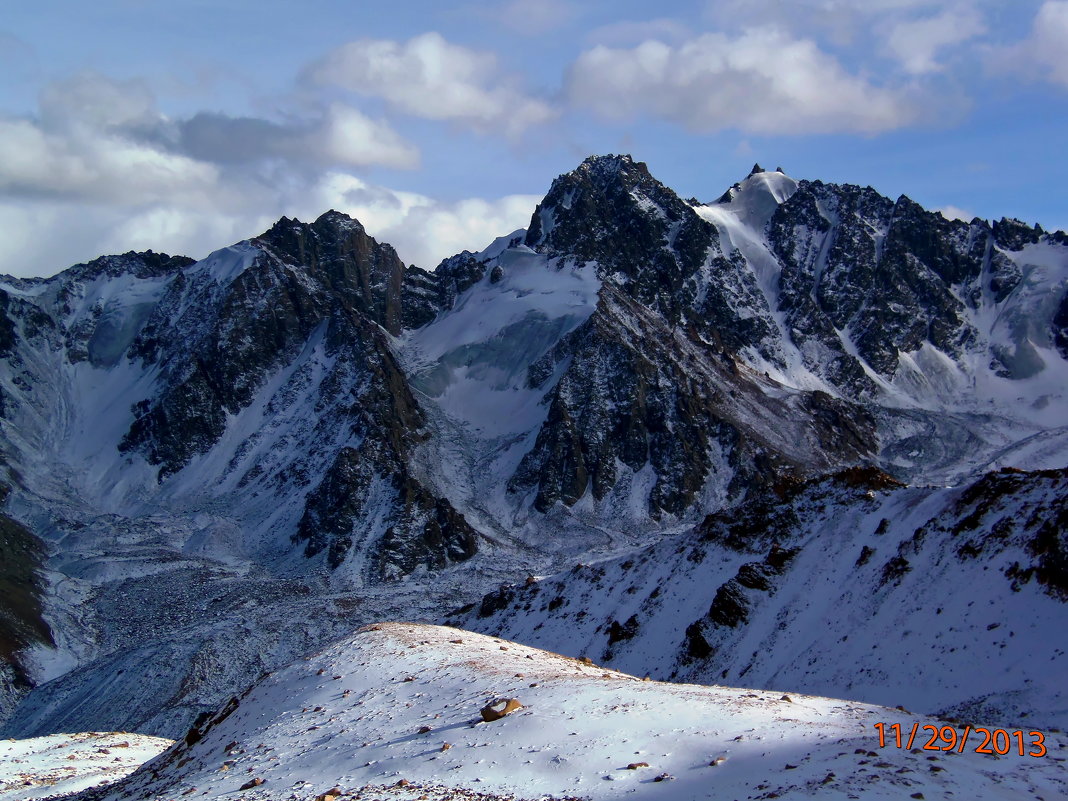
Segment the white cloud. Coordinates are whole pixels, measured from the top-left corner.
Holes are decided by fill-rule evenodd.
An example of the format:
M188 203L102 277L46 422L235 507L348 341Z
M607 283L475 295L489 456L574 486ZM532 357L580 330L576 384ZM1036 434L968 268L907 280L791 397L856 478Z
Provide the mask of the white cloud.
M362 167L381 166L408 169L418 166L420 155L418 149L403 139L384 121L371 119L352 107L334 102L309 119L290 119L283 123L252 117L232 117L222 114L201 112L188 119L176 122L175 146L192 157L213 163L226 164L246 164L267 159L283 159L292 163Z
M887 48L902 64L905 70L911 74L923 74L941 70L942 66L936 60L939 51L968 41L986 32L986 26L979 11L975 7L962 6L933 16L899 22L893 25L887 38Z
M947 205L940 208L936 209L946 220L960 220L966 222L970 222L977 215L953 205Z
M765 25L769 19L792 31L818 32L840 45L852 45L867 34L880 34L896 21L902 21L919 12L926 11L936 12L947 5L946 0L790 0L705 0L705 18L718 29L744 28L756 25ZM958 4L980 0L957 0Z
M386 125L341 102L312 108L311 116L272 120L201 113L187 119L169 119L158 110L152 94L141 84L88 75L51 85L43 91L39 113L33 117L0 117L0 274L45 275L103 254L148 249L202 257L212 250L259 233L284 214L310 220L332 207L355 214L372 232L395 244L406 259L428 267L464 248L477 248L527 223L537 199L508 196L497 201L471 199L448 203L411 193L395 192L344 172L345 168L370 166L415 167L420 153Z
M383 99L395 109L407 114L428 119L452 121L485 132L500 131L513 137L532 126L546 122L556 115L547 102L526 95L502 76L495 54L470 49L450 43L433 31L402 43L390 40L360 40L338 47L308 73L312 82Z
M753 28L734 38L719 33L705 34L676 47L653 40L625 50L599 46L583 53L570 69L567 91L572 104L611 119L651 115L666 118L694 131L707 132L732 128L752 133L771 134L849 132L874 133L907 126L921 117L921 109L906 91L877 86L861 76L848 73L835 58L821 50L812 40L796 39L775 28Z
M264 230L280 215L232 212L221 212L211 206L202 209L156 204L134 209L88 203L75 205L68 201L41 199L13 202L0 200L0 272L21 276L46 275L105 254L151 249L156 251L202 257L211 251Z
M527 226L540 197L535 195L511 195L496 199L469 198L451 202L439 201L417 193L400 192L373 185L348 174L332 173L324 177L315 194L315 201L320 209L333 208L358 218L373 236L394 246L405 262L432 269L442 260L463 250L479 251L498 237Z
M29 119L0 119L0 194L24 196L53 196L113 203L141 202L184 197L200 203L218 181L218 170L212 165L89 127L52 132Z
M1068 87L1068 0L1048 0L1040 8L1035 17L1030 36L1020 43L994 52L991 60L994 67L1014 72L1037 74L1050 81Z
M147 85L138 80L118 81L93 72L84 72L47 84L40 93L39 106L39 118L43 126L50 129L85 128L103 130L134 127L147 129L160 124L162 118L156 107L155 98Z
M151 249L157 251L201 257L212 251L262 232L282 215L260 214L251 206L246 213L220 213L214 210L198 210L161 205L142 209L129 216L125 216L101 230L99 253L119 253L131 250L140 251Z
M420 153L387 125L343 104L330 104L310 119L292 118L280 122L203 113L186 120L171 120L158 110L152 93L140 81L119 82L91 72L47 85L41 92L38 114L33 117L0 116L0 196L37 198L48 197L139 207L158 202L193 208L218 207L235 189L234 164L251 164L242 180L254 179L256 162L280 160L296 165L411 168L417 165Z
M323 138L323 152L338 163L359 166L381 165L402 168L412 168L419 165L419 151L406 142L385 122L373 120L353 108L336 102L330 106L326 119L327 123L319 135Z

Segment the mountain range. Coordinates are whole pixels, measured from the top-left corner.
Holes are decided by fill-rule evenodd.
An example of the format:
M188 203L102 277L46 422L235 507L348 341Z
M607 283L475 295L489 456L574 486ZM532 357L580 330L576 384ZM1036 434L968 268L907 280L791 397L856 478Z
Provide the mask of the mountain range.
M525 229L507 233L480 252L454 255L430 272L405 263L354 219L332 210L310 224L282 217L269 231L196 260L149 251L102 257L47 278L0 279L0 454L5 504L0 523L0 729L5 737L119 729L174 738L258 678L381 619L444 622L659 679L805 692L964 718L1057 727L1068 725L1063 636L1068 613L1068 235L1015 221L954 220L868 188L801 180L759 168L711 202L681 198L628 156L595 156L555 180Z

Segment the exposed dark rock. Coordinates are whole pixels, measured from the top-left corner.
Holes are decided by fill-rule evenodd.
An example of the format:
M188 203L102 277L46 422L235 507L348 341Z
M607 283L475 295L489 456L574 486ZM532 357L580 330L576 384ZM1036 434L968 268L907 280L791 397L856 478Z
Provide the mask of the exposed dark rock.
M1068 292L1066 292L1052 321L1052 339L1055 346L1064 358L1068 360Z
M15 323L8 315L8 309L10 301L10 295L6 292L0 289L0 357L5 357L10 355L16 341Z
M6 515L0 514L0 716L11 711L9 706L32 687L32 681L21 652L34 645L54 645L52 632L43 617L43 598L45 582L41 572L46 554L44 544L22 525ZM0 485L0 499L7 494L7 487Z
M433 320L437 314L452 309L459 295L484 278L486 270L485 263L476 259L475 254L465 251L442 261L432 273L413 267L408 267L404 276L401 298L402 306L402 326L407 329L419 328Z
M608 642L610 645L621 641L632 639L638 632L640 625L636 615L632 615L626 622L621 624L618 620L613 620L610 625L608 631Z
M556 179L535 211L526 236L526 244L540 252L580 263L597 261L599 275L620 275L619 283L629 295L648 308L656 310L671 322L678 322L685 308L692 307L697 288L686 282L699 270L710 247L719 242L715 228L697 216L691 207L650 175L647 166L624 155L587 158L579 168ZM544 221L552 218L552 225L546 229Z
M912 569L908 560L900 554L893 557L884 565L881 576L880 584L898 583L902 577Z
M479 618L487 618L508 607L515 598L515 593L509 586L502 586L495 591L485 595L480 603L477 614Z
M436 275L414 266L408 266L405 271L402 287L401 315L403 328L408 329L420 328L433 320L442 309L441 284Z
M873 389L858 362L843 347L838 332L847 331L864 361L877 372L890 378L896 373L898 353L916 351L925 341L954 356L976 335L965 320L961 301L950 287L964 284L975 287L989 253L990 230L983 224L970 225L928 212L904 196L894 203L871 189L801 181L796 193L777 209L768 228L769 238L783 264L781 309L786 312L793 338L806 354L805 342L818 342L826 356L806 364L855 396Z
M686 628L685 651L686 657L690 659L706 659L712 656L715 652L703 634L701 621L695 621Z
M707 614L708 618L715 624L735 628L748 622L750 610L752 606L749 596L735 578L719 587Z
M734 577L719 587L707 614L708 619L716 625L736 628L747 623L752 609L761 602L762 597L774 593L777 585L777 579L785 573L789 564L798 553L798 549L787 549L774 544L763 562L753 562L742 565Z
M359 311L394 335L402 328L401 303L405 268L393 248L370 237L358 221L336 211L328 211L311 224L304 224L283 217L268 232L253 240L254 244L264 247L284 265L298 266L328 292L331 298L348 310Z
M423 417L404 376L378 331L355 320L363 335L359 338L374 344L365 350L349 350L345 358L355 360L350 369L357 375L369 375L372 380L350 409L348 423L361 444L340 449L319 485L309 493L294 541L306 543L305 552L310 558L325 550L329 566L339 567L355 544L365 548L370 513L386 504L385 527L373 552L373 574L380 578L396 578L422 566L435 569L470 557L476 550L475 532L446 499L435 497L412 476L407 467L412 447L426 437L422 432Z
M862 547L861 552L856 561L854 566L860 567L868 563L875 552L871 547L866 545Z
M1042 233L1041 227L1037 226L1031 227L1019 220L1011 218L1004 218L994 222L992 230L995 239L1000 246L1007 250L1014 251L1022 250L1027 245L1037 243Z
M597 501L605 497L619 481L618 464L637 472L650 463L657 477L648 501L651 516L684 514L717 465L713 462L716 452L726 455L733 483L739 490L772 483L783 475L803 474L808 466L861 461L874 451L871 419L862 410L820 393L808 393L792 405L766 394L755 378L698 338L668 327L663 318L607 285L595 314L567 338L569 344L555 350L553 358L570 357L569 367L547 397L548 418L508 486L514 493L537 487L535 507L545 512L557 502L573 505L589 490ZM796 436L768 439L767 429L754 422L775 417L777 431L796 430ZM531 382L551 371L548 365L538 365Z
M322 454L289 454L290 466L269 474L256 464L244 476L243 484L305 487L309 472L300 459L328 459L322 479L307 493L304 512L294 537L311 557L326 551L328 565L340 566L353 546L372 549L371 574L381 578L397 577L420 566L437 567L471 556L476 548L474 531L448 501L434 496L410 475L408 464L413 446L424 439L423 416L383 332L398 334L405 320L404 299L412 300L412 319L425 321L441 310L443 279L403 266L393 249L372 239L357 221L331 211L310 224L284 218L251 243L262 251L246 269L221 283L205 272L180 274L172 281L131 347L131 356L161 365L162 391L135 409L135 419L119 449L142 452L164 480L216 445L229 419L249 406L270 376L292 363L319 337L327 370L319 403L321 437L336 440L339 427L353 443ZM476 268L459 256L442 274L451 277L448 291L475 279ZM385 504L384 526L367 537L372 504Z

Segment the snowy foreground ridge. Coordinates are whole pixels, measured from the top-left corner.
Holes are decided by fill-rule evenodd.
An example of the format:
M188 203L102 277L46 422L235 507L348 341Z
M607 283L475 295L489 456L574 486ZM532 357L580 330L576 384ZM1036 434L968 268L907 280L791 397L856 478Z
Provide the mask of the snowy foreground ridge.
M649 681L548 652L453 628L405 623L375 624L313 656L268 676L124 782L80 799L295 799L608 799L624 797L667 799L823 798L1050 799L1066 797L1064 740L1047 737L1048 757L986 756L879 747L874 723L939 724L898 710L819 697ZM481 722L480 709L497 697L518 699L524 707L499 721Z
M87 732L73 735L59 734L29 739L0 741L0 801L22 801L50 798L117 781L137 769L143 762L156 756L171 745L171 740L128 733L105 733Z

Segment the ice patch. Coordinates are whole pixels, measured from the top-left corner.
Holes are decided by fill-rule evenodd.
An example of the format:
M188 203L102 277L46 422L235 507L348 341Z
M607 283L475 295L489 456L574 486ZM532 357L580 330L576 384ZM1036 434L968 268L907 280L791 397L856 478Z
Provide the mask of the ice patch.
M234 245L215 251L199 262L187 268L187 273L206 272L220 285L225 285L230 283L249 268L262 251L246 240Z

